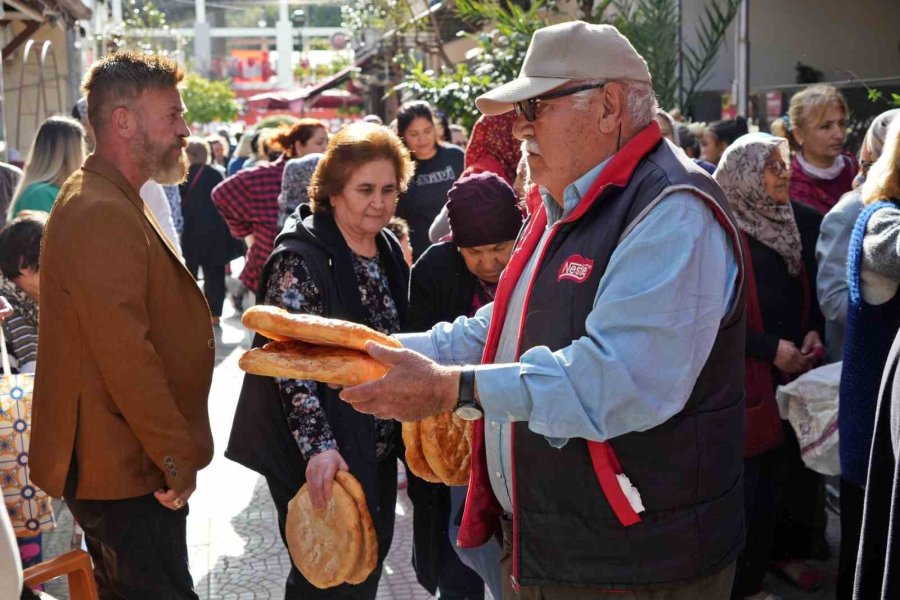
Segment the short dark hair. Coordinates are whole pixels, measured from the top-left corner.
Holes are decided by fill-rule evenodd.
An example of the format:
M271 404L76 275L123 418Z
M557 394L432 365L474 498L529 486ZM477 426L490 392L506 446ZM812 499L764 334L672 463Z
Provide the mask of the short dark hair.
M130 51L120 51L111 54L92 64L84 78L82 88L87 95L88 105L88 119L97 134L102 132L113 109L119 104L134 102L147 88L175 88L183 79L184 71L173 59L163 56Z
M423 118L432 123L434 122L434 115L429 104L424 101L409 101L400 106L396 115L398 136L402 139L406 131L416 118Z
M393 164L397 178L398 192L405 192L409 181L413 174L414 164L405 146L391 130L384 126L358 121L341 129L329 142L326 152L316 168L309 186L309 197L313 214L331 214L333 210L330 200L331 196L341 193L354 171L364 164L381 159L388 159Z
M21 275L21 269L28 268L38 272L41 241L48 214L42 211L25 210L18 213L17 217L9 221L0 231L0 271L9 281Z
M708 125L708 130L715 136L718 141L722 141L729 145L738 138L748 133L748 127L746 118L738 116L736 119L716 121Z

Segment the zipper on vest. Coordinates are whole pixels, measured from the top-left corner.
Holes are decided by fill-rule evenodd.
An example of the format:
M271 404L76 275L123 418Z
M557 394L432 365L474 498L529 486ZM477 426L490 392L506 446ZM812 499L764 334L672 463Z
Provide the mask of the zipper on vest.
M510 458L511 462L513 538L512 555L512 573L510 580L513 589L518 592L520 588L519 579L519 558L518 554L519 536L516 465L515 460L515 423L510 423ZM554 237L561 222L557 221L551 228L535 264L528 286L521 312L517 345L517 361L521 355L521 343L527 311L534 284L547 251Z

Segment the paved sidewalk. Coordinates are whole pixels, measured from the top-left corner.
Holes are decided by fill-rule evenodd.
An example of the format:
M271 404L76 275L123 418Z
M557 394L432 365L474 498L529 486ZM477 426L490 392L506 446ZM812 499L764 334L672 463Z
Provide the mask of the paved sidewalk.
M289 557L278 534L275 511L263 479L256 474L224 458L222 454L226 445L242 379L237 363L239 356L249 345L249 336L244 333L237 318L233 315L223 320L222 330L217 333L217 363L210 398L210 415L216 450L214 461L198 475L198 490L191 500L188 521L188 539L191 567L198 594L205 600L280 600L283 596L283 583L289 568ZM386 563L378 594L379 600L423 600L431 597L416 581L411 565L412 529L411 507L405 492L401 492L396 509L397 517L394 541ZM45 536L45 556L49 558L67 550L72 536L71 514L63 508L59 513L60 527ZM833 581L816 593L804 593L770 576L766 581L766 590L782 595L784 600L824 600L833 598ZM48 586L48 592L59 598L68 598L65 582L57 581ZM829 538L835 548L837 537L834 515L830 515ZM830 562L830 573L835 571L835 561Z

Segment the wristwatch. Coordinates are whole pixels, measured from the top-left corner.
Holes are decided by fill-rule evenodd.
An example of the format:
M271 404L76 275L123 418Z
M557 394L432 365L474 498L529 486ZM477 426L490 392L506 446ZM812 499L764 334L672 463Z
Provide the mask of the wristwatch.
M473 421L483 417L483 412L476 400L475 395L475 371L473 367L464 367L460 375L459 384L459 392L457 402L454 408L454 413L459 417L468 421Z

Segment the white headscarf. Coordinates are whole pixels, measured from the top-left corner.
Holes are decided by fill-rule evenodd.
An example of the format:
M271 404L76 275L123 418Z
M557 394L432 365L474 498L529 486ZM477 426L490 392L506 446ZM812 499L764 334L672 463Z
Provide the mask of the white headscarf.
M725 150L714 176L724 192L741 230L783 257L789 273L793 276L799 274L802 265L800 236L791 205L777 203L766 191L763 178L765 162L774 150L780 150L787 164L789 147L786 139L763 133L750 133L739 138Z

